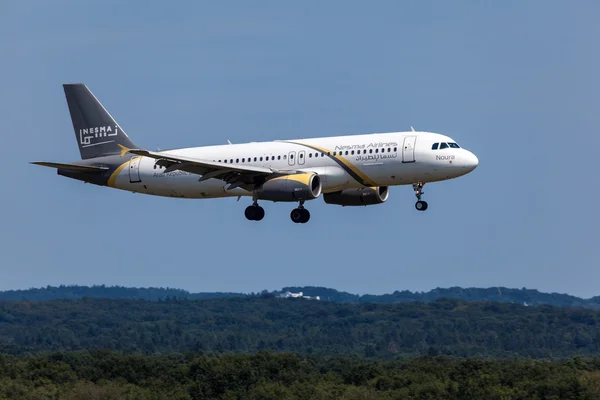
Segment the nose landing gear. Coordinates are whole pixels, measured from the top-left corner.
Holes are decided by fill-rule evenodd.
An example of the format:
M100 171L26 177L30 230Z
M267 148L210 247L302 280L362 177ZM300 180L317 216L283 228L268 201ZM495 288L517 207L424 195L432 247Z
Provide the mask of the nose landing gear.
M427 210L429 204L425 201L421 201L421 197L424 193L422 189L423 189L424 183L419 182L412 185L416 196L418 201L416 202L415 207L418 211L423 211Z
M304 223L308 222L310 218L310 214L309 211L304 208L304 201L300 201L299 206L299 207L293 210L292 211L290 215L291 220L295 223Z

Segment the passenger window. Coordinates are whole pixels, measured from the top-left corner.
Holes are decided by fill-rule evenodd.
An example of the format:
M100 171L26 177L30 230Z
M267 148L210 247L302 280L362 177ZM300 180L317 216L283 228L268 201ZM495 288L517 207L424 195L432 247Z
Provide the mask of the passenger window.
M354 150L352 150L351 153L351 155L354 155Z
M324 153L321 153L321 157L324 157Z
M369 153L372 154L373 150L371 149L369 149Z
M279 160L281 160L281 156L279 154L278 159Z
M236 163L239 163L239 159L236 159Z
M312 158L312 153L309 153L309 158Z
M375 149L375 153L378 153L378 150L380 149Z
M445 149L449 147L447 143L441 143L440 148L441 149Z
M397 147L394 147L393 151L394 150L395 153L397 151Z
M284 154L283 159L286 160L287 158L286 154L285 156Z
M439 145L439 143L434 143L432 146L432 150L437 150Z
M227 160L224 160L224 163L227 163Z
M263 157L259 157L261 158L258 160L263 161Z
M230 159L230 163L233 163L233 159Z
M245 161L245 158L242 158L242 163L246 162Z

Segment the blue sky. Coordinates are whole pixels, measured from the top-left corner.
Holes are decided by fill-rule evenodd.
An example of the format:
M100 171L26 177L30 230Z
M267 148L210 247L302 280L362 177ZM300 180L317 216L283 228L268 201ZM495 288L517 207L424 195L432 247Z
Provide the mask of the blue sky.
M599 294L598 232L600 195L598 157L600 117L600 55L597 44L600 33L600 2L543 1L521 2L437 1L407 2L389 1L223 2L11 1L0 4L2 168L0 243L0 290L63 284L95 284L175 287L195 291L257 291L291 285L321 285L357 293L376 293L454 286L504 286L564 292L586 297ZM79 157L61 85L68 82L85 82L138 145L152 149L295 138L419 129L447 134L480 157L479 169L460 179L425 186L429 210L421 214L414 209L415 196L409 187L395 187L384 205L360 208L329 207L320 199L307 204L313 216L308 224L297 225L288 220L292 204L264 204L267 215L261 223L246 222L243 212L248 200L185 200L150 197L76 182L57 176L52 170L26 164L35 160L70 162Z

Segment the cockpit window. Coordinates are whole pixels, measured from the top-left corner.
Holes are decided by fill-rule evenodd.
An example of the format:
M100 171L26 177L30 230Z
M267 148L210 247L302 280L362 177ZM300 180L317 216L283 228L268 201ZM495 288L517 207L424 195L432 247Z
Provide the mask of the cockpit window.
M445 149L449 147L447 143L441 143L440 148L441 149Z
M432 150L437 150L439 145L439 143L434 143L432 146Z
M449 148L460 148L460 146L459 145L455 143L450 142L447 144L451 147Z

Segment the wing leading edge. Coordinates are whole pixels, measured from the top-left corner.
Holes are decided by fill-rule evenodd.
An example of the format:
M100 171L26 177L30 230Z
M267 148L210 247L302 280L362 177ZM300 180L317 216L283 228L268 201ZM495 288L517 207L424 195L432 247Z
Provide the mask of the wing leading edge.
M200 175L199 181L202 181L213 178L219 179L229 183L228 190L240 187L249 191L253 190L255 186L277 176L296 174L296 171L287 171L275 170L268 168L253 166L235 165L226 163L203 160L194 158L170 154L166 152L156 152L140 149L129 149L122 147L122 156L127 153L156 159L159 166L165 167L165 173L172 172L178 170Z

